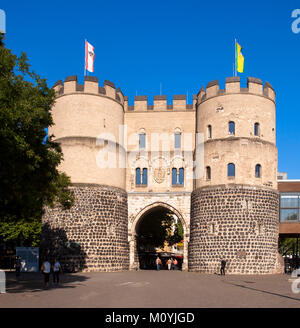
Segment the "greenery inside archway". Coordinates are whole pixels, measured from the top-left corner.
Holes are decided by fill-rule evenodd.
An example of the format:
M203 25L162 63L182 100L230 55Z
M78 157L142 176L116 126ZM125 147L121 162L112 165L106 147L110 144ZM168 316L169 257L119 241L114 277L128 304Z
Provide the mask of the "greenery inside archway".
M180 220L173 212L166 208L162 207L157 207L146 212L140 219L136 227L136 245L141 269L155 269L155 260L157 255L166 259L169 258L173 258L178 257L181 266L183 258L183 239L184 233L182 224Z

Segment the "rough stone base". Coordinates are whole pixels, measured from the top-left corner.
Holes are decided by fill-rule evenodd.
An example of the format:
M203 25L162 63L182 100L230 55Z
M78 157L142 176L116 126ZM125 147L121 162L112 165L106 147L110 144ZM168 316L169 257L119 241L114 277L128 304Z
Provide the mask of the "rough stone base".
M43 220L42 247L42 257L48 256L52 261L56 256L66 270L74 265L78 269L85 271L120 271L129 269L128 219L127 197L127 193L121 189L99 185L85 185L80 184L72 186L75 196L75 205L69 210L62 210L59 205L53 208L47 208Z
M269 274L279 272L277 253L278 249L278 230L279 225L278 204L279 200L278 193L272 190L240 185L198 189L192 193L191 208L191 230L189 248L189 270L205 273L220 273L221 258L227 260L226 273L237 274Z

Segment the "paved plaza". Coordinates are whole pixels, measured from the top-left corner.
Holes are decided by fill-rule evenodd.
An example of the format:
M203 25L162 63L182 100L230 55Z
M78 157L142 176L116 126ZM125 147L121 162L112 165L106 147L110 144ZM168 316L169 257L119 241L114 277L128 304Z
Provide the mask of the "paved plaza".
M39 273L32 273L22 274L21 281L16 283L14 272L7 273L7 294L0 294L0 308L15 307L29 307L56 308L82 307L133 308L170 307L181 308L190 307L194 308L225 307L253 307L257 308L274 307L291 307L296 308L300 307L300 294L294 294L291 289L293 279L288 275L247 276L233 275L224 276L174 271L141 271L137 272L99 273L78 273L61 275L62 284L58 287L51 286L47 291L43 287L43 276Z

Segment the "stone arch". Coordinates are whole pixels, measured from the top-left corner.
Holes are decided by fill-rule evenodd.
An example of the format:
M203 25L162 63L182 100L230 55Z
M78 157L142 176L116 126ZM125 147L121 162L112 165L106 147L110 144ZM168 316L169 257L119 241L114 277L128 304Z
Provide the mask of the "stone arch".
M131 168L131 173L134 173L136 168L140 167L144 167L148 168L149 166L149 161L147 157L145 156L139 156L139 157L135 159L132 163Z
M182 224L184 233L184 251L183 264L182 269L187 271L188 267L188 253L189 231L189 226L184 217L175 207L169 204L164 202L156 201L156 202L149 204L142 209L138 213L133 220L128 232L128 239L130 247L130 270L138 270L138 263L136 248L136 228L138 223L144 216L144 215L148 213L153 209L161 207L165 208L169 210L174 214L175 214Z
M180 155L177 155L173 157L170 161L170 168L176 167L177 168L184 167L182 168L187 168L188 166L187 160L186 162L184 158L184 157Z
M161 155L159 155L151 159L150 164L151 167L154 167L156 163L161 159L165 166L167 168L171 167L170 166L170 159L165 156Z
M142 133L146 134L146 129L145 128L141 128L138 130L138 134Z
M187 227L187 225L184 218L180 212L174 207L164 202L155 202L151 204L150 204L145 207L138 213L133 222L131 228L131 232L132 234L135 233L136 226L140 219L148 212L155 208L162 207L168 209L176 215L181 222L185 231Z

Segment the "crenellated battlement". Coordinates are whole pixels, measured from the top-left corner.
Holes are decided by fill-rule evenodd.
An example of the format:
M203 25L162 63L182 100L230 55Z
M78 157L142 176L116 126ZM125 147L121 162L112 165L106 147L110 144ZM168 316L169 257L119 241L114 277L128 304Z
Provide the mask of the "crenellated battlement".
M134 105L129 107L128 102L128 97L124 97L124 107L125 111L132 112L138 112L161 111L177 111L175 110L184 111L182 110L192 111L196 109L197 96L193 94L193 104L187 104L186 95L174 95L172 99L172 103L168 105L167 96L165 95L154 95L153 98L153 104L149 104L147 96L135 96L134 101Z
M137 112L158 111L195 110L197 102L199 104L209 99L214 97L238 93L256 95L265 97L275 102L275 92L271 84L267 82L263 85L262 81L258 78L248 77L247 82L247 88L242 88L240 85L240 77L227 77L225 83L225 89L220 89L218 80L211 81L207 84L206 89L202 87L197 95L193 95L193 104L187 104L186 95L174 95L171 102L168 103L166 95L157 95L153 96L153 103L149 103L147 96L135 96L133 106L128 105L128 97L124 96L120 88L116 88L113 82L105 80L102 87L99 85L98 78L94 76L85 76L84 84L79 84L77 80L77 76L73 75L66 78L64 82L60 80L55 83L53 88L56 92L58 97L69 94L80 93L94 94L111 98L124 105L124 110L130 112L132 111Z
M205 91L204 87L201 88L197 95L198 104L210 98L231 94L235 94L239 93L257 95L265 97L275 102L275 92L273 88L270 83L266 82L264 86L261 80L257 78L248 77L247 82L247 88L241 88L240 83L240 77L227 77L225 83L225 90L220 89L218 80L215 80L208 83Z
M84 84L78 84L77 79L77 74L72 76L68 76L63 83L61 79L54 84L53 88L56 92L58 98L63 95L78 93L83 93L99 95L108 97L113 99L119 102L124 106L124 96L119 86L116 91L114 83L107 80L104 81L103 87L99 86L98 78L94 76L85 76L84 80Z

